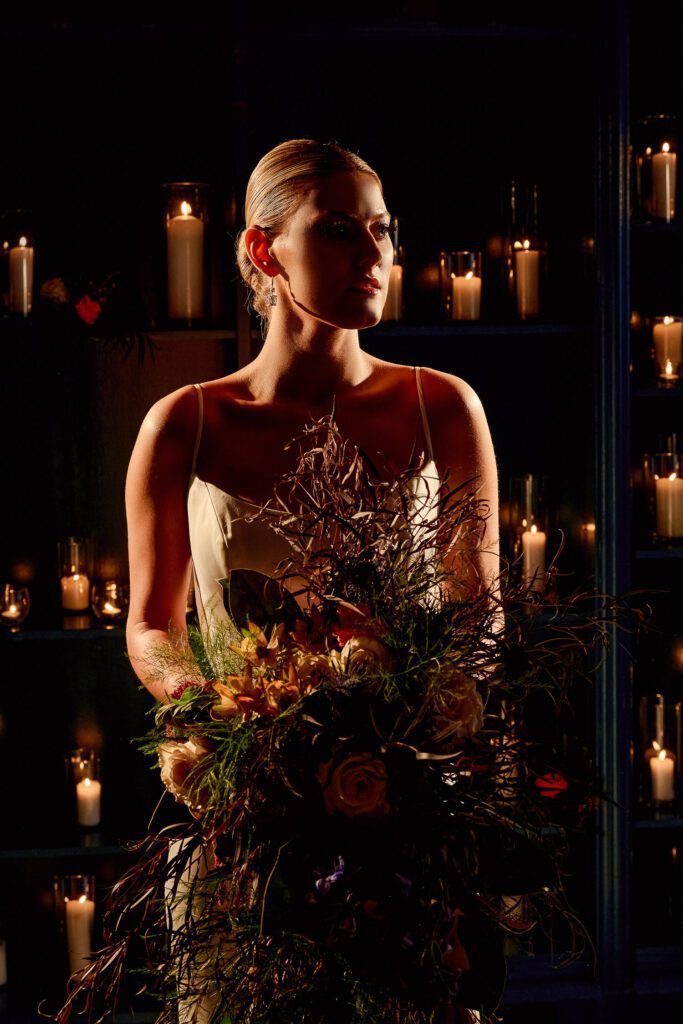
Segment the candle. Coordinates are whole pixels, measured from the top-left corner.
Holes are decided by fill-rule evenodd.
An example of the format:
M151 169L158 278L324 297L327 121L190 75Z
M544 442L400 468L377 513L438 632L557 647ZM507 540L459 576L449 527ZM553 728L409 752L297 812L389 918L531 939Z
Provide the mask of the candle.
M97 826L100 822L101 812L100 808L101 802L101 782L85 777L76 786L78 809L78 824L87 827Z
M21 313L26 316L31 312L32 304L34 264L34 248L28 245L28 240L22 236L17 246L11 248L9 252L9 283L10 307L11 311Z
M390 274L387 295L382 315L382 320L401 320L403 313L403 268L401 264L395 263L390 267Z
M675 210L676 174L676 154L671 152L669 142L664 142L660 153L655 154L652 159L652 181L653 197L652 201L653 217L668 221L673 219Z
M89 964L87 958L92 951L92 933L94 917L94 902L83 895L76 899L66 899L66 934L70 975Z
M523 243L515 242L515 270L517 305L519 315L523 318L538 315L539 311L539 251L531 249L529 240L525 239Z
M183 200L180 214L171 218L167 225L167 269L168 291L168 314L170 318L192 320L204 316L204 222L199 218L192 215L191 205Z
M61 577L62 604L63 609L69 611L81 611L85 610L89 607L90 599L90 583L87 575L75 573L73 575Z
M452 320L478 320L480 316L481 288L481 278L476 276L471 271L464 275L452 275Z
M683 478L678 477L675 473L671 473L668 477L655 478L656 515L656 530L659 537L674 538L683 537Z
M2 610L1 615L2 619L9 622L16 622L21 620L22 613L20 608L15 604L10 604L8 607Z
M675 795L674 788L674 771L675 763L672 753L662 749L657 756L650 759L650 766L652 781L652 792L653 800L657 802L668 802L673 800Z
M536 525L532 524L531 529L523 531L522 538L523 560L523 579L528 582L533 581L531 589L536 590L541 589L543 585L542 577L545 570L546 533L538 530Z
M660 376L668 380L677 379L679 375L679 367L682 359L683 347L683 320L665 316L661 323L655 323L653 330L653 337L656 362L660 368Z

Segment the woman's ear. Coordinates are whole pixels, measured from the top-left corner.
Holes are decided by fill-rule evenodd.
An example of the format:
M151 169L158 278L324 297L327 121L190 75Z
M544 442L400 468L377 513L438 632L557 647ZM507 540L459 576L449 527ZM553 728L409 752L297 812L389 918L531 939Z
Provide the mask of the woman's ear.
M245 231L245 244L247 252L251 260L259 270L265 271L273 265L272 258L269 249L269 241L265 232L256 226L252 226Z

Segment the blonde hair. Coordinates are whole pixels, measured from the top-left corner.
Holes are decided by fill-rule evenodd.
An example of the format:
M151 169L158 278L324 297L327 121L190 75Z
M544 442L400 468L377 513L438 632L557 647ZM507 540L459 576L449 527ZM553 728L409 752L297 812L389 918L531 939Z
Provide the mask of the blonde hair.
M319 186L323 179L340 172L363 172L373 175L382 190L382 183L376 172L358 155L334 143L323 143L310 138L287 140L274 147L261 158L252 172L246 189L245 206L245 227L238 232L235 244L237 265L244 283L249 290L246 306L258 313L264 328L269 320L271 307L267 301L272 279L254 265L247 252L245 238L247 227L256 226L264 230L271 239L283 230L289 217L294 215L310 190Z

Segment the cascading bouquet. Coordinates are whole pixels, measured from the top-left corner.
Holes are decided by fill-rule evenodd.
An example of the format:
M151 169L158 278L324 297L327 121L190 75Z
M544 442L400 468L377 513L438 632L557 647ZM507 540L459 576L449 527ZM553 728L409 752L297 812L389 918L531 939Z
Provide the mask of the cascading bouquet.
M154 726L144 741L170 793L190 810L186 820L134 844L140 859L112 889L104 922L105 948L73 979L67 1001L54 1019L65 1024L74 1010L99 1019L114 1008L129 964L144 975L140 988L161 998L158 1022L248 1024L425 1024L494 1019L505 981L504 936L549 934L570 963L591 941L563 891L563 867L570 831L586 821L600 793L595 781L569 772L521 734L526 703L546 693L558 707L567 700L572 679L589 677L614 625L627 615L643 625L645 616L619 599L586 590L558 600L552 587L555 561L539 585L519 580L515 565L506 565L497 579L463 591L461 576L434 552L459 552L471 559L490 510L469 484L449 489L447 477L439 481L439 515L429 519L414 498L407 473L381 473L363 452L340 436L333 417L326 415L289 443L300 443L297 471L282 477L271 502L248 518L263 518L292 548L270 577L234 572L225 583L225 616L158 651L158 673L180 672L186 678L154 712Z

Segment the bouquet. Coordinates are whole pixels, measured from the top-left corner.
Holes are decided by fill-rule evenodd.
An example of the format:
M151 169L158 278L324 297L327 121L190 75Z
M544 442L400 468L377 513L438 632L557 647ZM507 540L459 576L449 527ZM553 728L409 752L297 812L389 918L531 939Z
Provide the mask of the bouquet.
M331 415L308 426L300 437L297 469L281 479L270 502L253 514L289 540L291 552L268 578L234 572L224 583L227 618L191 629L157 654L158 673L180 672L184 679L154 710L154 724L142 745L159 765L166 789L187 809L182 821L135 844L140 859L113 888L104 922L105 948L72 981L67 1001L54 1019L66 1024L75 1009L99 1020L115 1006L129 959L142 961L140 988L160 997L159 1021L271 1024L379 1024L494 1021L505 982L504 936L547 933L572 962L591 939L566 899L562 877L569 832L583 825L600 794L594 779L572 776L522 738L519 726L527 702L545 695L561 706L576 676L588 678L619 617L631 614L642 625L642 612L627 610L622 600L586 591L550 600L552 565L541 589L519 581L509 565L493 580L462 588L464 562L474 563L489 510L469 482L453 488L439 480L439 516L430 519L415 505L407 474L378 468L360 449L342 438Z

